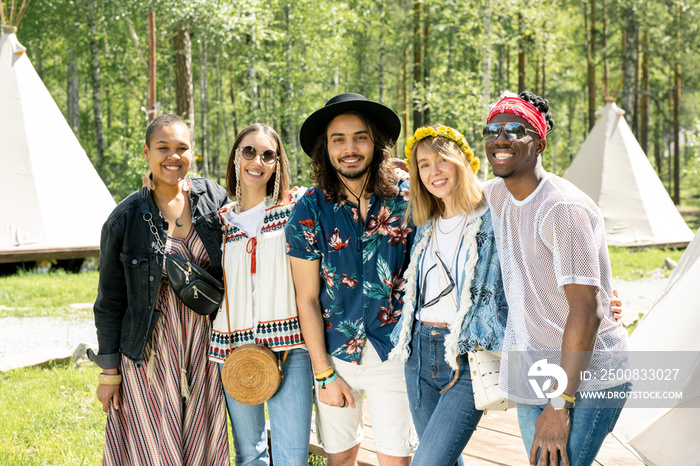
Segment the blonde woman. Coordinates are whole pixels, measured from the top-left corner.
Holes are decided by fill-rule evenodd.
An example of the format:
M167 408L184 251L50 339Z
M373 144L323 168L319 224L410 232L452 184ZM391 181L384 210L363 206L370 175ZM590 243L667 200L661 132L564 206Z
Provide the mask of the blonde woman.
M482 415L475 407L467 359L464 354L478 345L489 350L500 350L507 317L507 308L489 210L484 200L483 191L475 175L479 163L462 135L452 128L437 125L418 129L409 141L406 152L412 182L410 192L408 215L418 228L409 266L404 276L407 281L403 314L392 334L392 342L396 345L390 356L405 361L405 376L411 412L420 441L412 465L462 465L461 453L475 429Z
M265 403L251 406L238 402L226 394L226 400L233 431L236 463L246 465L268 465L272 456L274 465L307 465L313 391L313 377L309 357L299 325L294 286L286 250L284 227L302 190L289 190L288 161L278 134L268 125L256 123L243 129L236 139L228 161L226 183L229 193L237 199L218 212L224 231L225 246L223 264L228 297L214 321L209 356L212 361L222 364L231 350L249 343L261 344L274 351L282 362L283 378L277 391L267 402L271 430L272 454L268 450L267 433L265 419Z

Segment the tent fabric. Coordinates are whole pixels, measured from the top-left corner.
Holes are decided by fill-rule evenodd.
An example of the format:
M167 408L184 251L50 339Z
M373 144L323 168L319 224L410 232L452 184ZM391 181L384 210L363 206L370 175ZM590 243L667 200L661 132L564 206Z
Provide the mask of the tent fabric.
M0 256L40 250L73 248L98 249L101 226L116 204L54 101L33 67L14 33L4 33L0 39L0 198Z
M613 433L616 437L633 448L648 465L664 466L698 464L700 457L700 442L696 441L700 429L700 339L697 335L700 324L700 304L695 298L700 280L700 235L696 235L669 278L666 287L630 337L629 351L652 351L683 352L684 359L690 356L691 360L683 361L682 365L691 368L687 379L682 382L683 400L676 400L675 406L669 406L669 400L659 400L655 408L624 408ZM674 353L670 353L669 359L674 360Z
M633 247L638 246L661 246L670 245L678 247L686 246L693 239L693 233L682 218L644 152L622 116L624 112L614 102L610 102L597 112L599 118L563 177L572 182L593 199L602 211L605 223L608 245Z

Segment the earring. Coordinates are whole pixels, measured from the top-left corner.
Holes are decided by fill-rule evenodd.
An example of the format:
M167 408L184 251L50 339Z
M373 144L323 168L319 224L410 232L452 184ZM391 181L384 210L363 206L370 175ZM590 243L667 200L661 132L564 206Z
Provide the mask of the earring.
M236 214L240 214L241 194L240 170L240 156L236 153L235 160L235 166L236 188L236 203L234 208Z
M275 206L278 202L279 191L280 179L280 165L279 161L278 161L275 174L274 191L273 189L272 201Z

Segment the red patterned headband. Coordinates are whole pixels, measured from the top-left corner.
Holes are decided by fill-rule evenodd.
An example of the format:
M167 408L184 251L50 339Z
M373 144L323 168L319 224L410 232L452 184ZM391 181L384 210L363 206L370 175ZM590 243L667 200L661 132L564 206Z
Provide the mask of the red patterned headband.
M488 124L496 114L503 113L510 113L518 116L524 119L533 126L541 138L546 138L547 131L547 127L545 119L541 112L531 104L517 97L504 97L498 101L490 112L487 119Z

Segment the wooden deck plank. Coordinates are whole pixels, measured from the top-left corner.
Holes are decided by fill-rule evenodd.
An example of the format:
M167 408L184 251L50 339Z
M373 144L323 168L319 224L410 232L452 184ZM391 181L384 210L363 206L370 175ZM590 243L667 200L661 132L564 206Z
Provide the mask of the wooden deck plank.
M513 408L506 411L492 411L483 416L475 432L463 453L462 457L467 466L527 466L529 462L520 435L517 419L517 410ZM645 464L612 435L608 435L598 455L594 464L598 466L643 466ZM373 440L373 433L369 410L365 400L364 411L364 436L358 456L358 466L371 466L378 465L378 460L372 446ZM315 415L312 421L309 452L326 458L327 456L316 440Z

